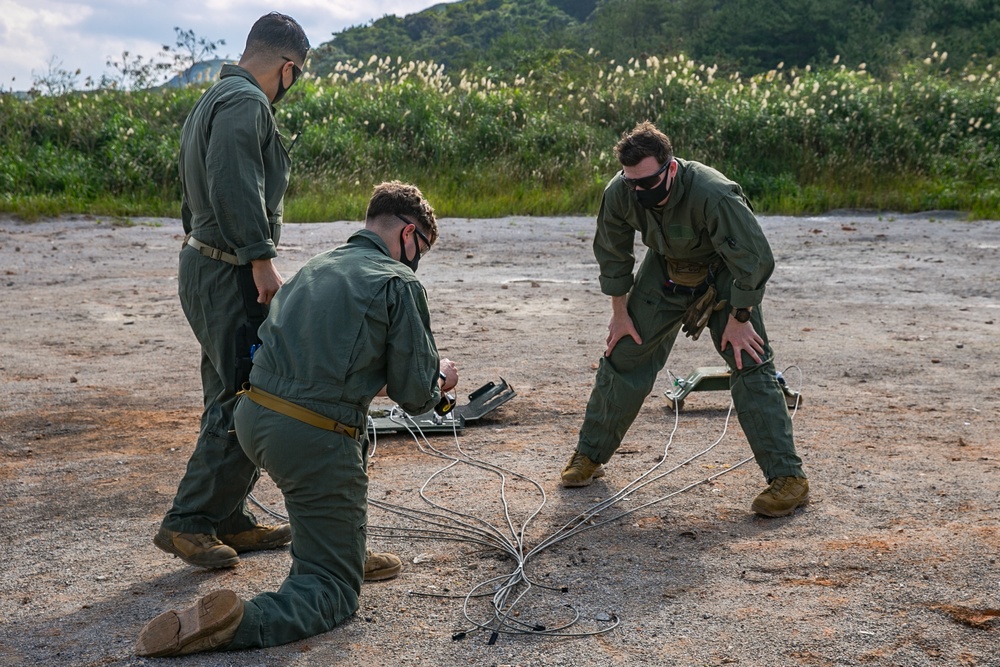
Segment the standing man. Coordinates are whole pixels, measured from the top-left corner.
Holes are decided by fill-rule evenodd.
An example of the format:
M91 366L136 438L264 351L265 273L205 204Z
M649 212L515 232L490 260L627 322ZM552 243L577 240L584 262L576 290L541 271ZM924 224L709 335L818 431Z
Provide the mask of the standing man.
M267 469L283 494L294 534L291 571L277 592L266 592L244 602L230 590L214 591L183 612L168 611L150 621L140 633L136 651L139 656L168 656L220 649L242 649L279 645L325 632L346 620L357 610L366 559L367 491L367 413L372 398L383 391L412 415L426 412L459 381L453 362L440 359L431 330L426 293L414 273L420 259L436 241L438 233L434 212L416 187L395 181L376 186L367 210L365 228L353 234L345 245L311 258L279 292L260 331L262 346L255 354L250 387L236 407L235 420L240 443L252 462Z
M273 107L300 76L310 45L300 25L289 16L272 12L260 18L251 29L239 65L223 65L219 81L201 97L182 127L179 167L182 192L182 220L186 236L179 258L179 293L183 310L200 345L204 406L199 437L171 507L153 541L156 546L190 564L206 568L233 567L239 562L239 552L282 547L292 539L289 525L260 526L245 502L259 476L257 466L246 457L233 430L233 412L237 392L249 371L250 345L256 342L256 331L283 280L273 264L280 233L284 196L290 172L290 160L277 130Z
M670 139L647 120L623 136L614 149L623 169L607 184L597 220L594 248L600 267L601 290L611 297L612 309L607 345L585 413L576 450L560 475L564 487L582 487L605 475L604 465L619 447L667 359L679 330L696 340L707 325L716 348L732 370L730 387L738 419L769 486L752 501L752 511L768 517L787 516L808 500L808 483L794 445L791 419L773 366L773 353L767 341L761 306L765 285L775 266L770 247L740 186L708 166L674 157ZM633 245L636 231L649 249L634 277Z

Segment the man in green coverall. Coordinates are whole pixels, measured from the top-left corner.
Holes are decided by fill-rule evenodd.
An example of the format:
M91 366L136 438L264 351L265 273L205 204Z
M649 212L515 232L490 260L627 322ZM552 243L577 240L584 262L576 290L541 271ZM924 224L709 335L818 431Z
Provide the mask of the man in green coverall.
M716 349L732 370L730 387L738 419L769 486L752 501L752 510L764 516L787 516L808 500L808 482L794 444L791 419L776 374L761 311L764 288L775 266L770 247L740 186L703 164L674 157L670 139L647 120L624 135L614 149L623 169L607 184L598 216L594 248L600 268L601 290L613 300L606 351L600 363L575 450L560 476L564 487L582 487L605 475L604 466L616 451L665 364L679 330L696 339L707 325ZM649 249L633 278L635 232Z
M310 44L300 25L293 18L273 12L260 18L250 31L239 65L223 65L219 81L199 99L182 128L179 167L182 190L182 220L186 237L179 257L179 292L182 308L200 345L204 404L199 437L173 502L153 540L156 546L192 565L208 568L232 567L239 562L238 552L281 547L292 539L289 525L260 526L245 502L259 476L258 467L245 456L233 431L233 410L240 383L237 357L244 356L249 366L249 342L238 346L236 337L256 339L254 331L283 280L273 264L282 220L283 198L289 179L290 161L277 129L272 104L277 103L301 74Z
M419 260L434 244L439 233L433 211L416 187L395 181L376 186L367 210L365 228L353 234L345 245L312 258L277 292L260 333L262 345L255 355L250 387L237 404L235 422L241 445L252 462L266 469L282 491L294 534L291 572L277 592L266 592L244 602L233 591L214 591L183 612L168 611L149 622L141 632L136 651L141 656L179 655L216 649L231 650L279 645L325 632L346 620L357 610L366 556L367 494L367 413L372 398L383 392L413 415L430 410L458 381L457 369L450 360L440 360L431 329L426 293L414 274Z

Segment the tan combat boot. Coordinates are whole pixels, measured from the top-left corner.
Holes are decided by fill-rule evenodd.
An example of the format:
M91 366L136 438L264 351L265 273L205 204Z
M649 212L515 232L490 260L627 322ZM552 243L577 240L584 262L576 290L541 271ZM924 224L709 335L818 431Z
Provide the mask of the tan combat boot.
M239 557L234 549L224 544L216 536L205 534L181 533L169 530L161 526L158 532L153 539L154 545L164 551L180 558L187 563L195 566L207 568L222 568L233 567L239 563Z
M799 477L779 477L772 480L768 488L758 495L753 502L751 507L754 512L769 517L780 517L792 514L796 508L808 502L809 488L808 479Z
M236 635L244 614L244 603L233 591L221 590L202 597L196 604L180 612L173 610L161 614L146 624L140 632L136 648L136 655L144 657L156 657L175 656L220 649L229 644Z
M596 463L586 456L575 450L568 463L561 472L561 482L564 487L582 487L590 485L594 479L605 476L605 471L602 464Z
M292 535L289 523L284 523L274 526L258 525L251 529L237 533L225 535L221 534L217 536L219 540L239 553L251 551L274 549L284 546L291 542Z
M376 553L368 549L366 552L366 559L364 567L364 581L380 581L390 579L399 575L402 567L401 559L395 555L390 553Z

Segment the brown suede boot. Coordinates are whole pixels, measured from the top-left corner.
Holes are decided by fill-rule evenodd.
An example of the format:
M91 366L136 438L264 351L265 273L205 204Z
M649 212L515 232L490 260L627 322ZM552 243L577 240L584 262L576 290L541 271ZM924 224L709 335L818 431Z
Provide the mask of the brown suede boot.
M207 568L222 568L233 567L239 563L239 557L234 549L224 544L215 536L206 534L180 533L161 527L153 539L154 545L164 551L180 558L187 563L195 566Z
M561 482L564 487L582 487L590 485L595 479L605 476L605 471L602 464L596 463L585 455L575 450L569 461L561 473Z
M136 648L136 655L144 657L177 656L223 648L230 643L235 636L244 615L244 603L233 591L221 590L205 595L194 605L180 612L173 610L161 614L146 624L140 632Z
M751 507L754 512L769 517L780 517L790 515L799 507L808 502L809 486L807 479L798 477L779 477L772 480L768 488L757 496L753 502Z
M398 576L401 571L402 565L401 559L395 555L390 553L376 553L370 550L366 550L366 559L364 569L364 581L378 581L390 579Z
M292 536L290 526L287 522L274 526L258 525L251 529L238 533L225 535L221 534L217 536L219 540L239 553L251 551L274 549L287 545L291 542Z

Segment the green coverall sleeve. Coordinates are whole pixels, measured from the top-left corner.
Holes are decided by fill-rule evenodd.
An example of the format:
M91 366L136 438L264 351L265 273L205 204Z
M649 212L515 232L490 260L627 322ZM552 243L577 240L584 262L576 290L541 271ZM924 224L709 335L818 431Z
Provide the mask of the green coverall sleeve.
M733 281L730 302L733 308L757 307L762 302L766 283L774 270L774 260L770 246L754 214L742 196L734 192L720 199L714 213L707 216L708 230L714 247L732 273Z
M394 279L388 286L390 299L390 321L387 341L386 360L386 394L410 414L421 414L433 408L441 397L438 383L440 364L439 356L430 326L429 310L425 290L417 280Z
M636 230L625 219L625 208L619 197L610 193L611 185L604 192L597 219L596 231L593 245L594 253L600 267L599 279L602 292L609 296L620 296L628 293L634 282L633 269L635 263L634 248Z
M229 247L233 248L241 265L256 259L276 258L277 253L271 238L265 202L265 174L261 146L274 137L275 129L270 111L258 99L240 98L219 106L212 122L212 130L206 154L206 173L210 198L221 232Z

